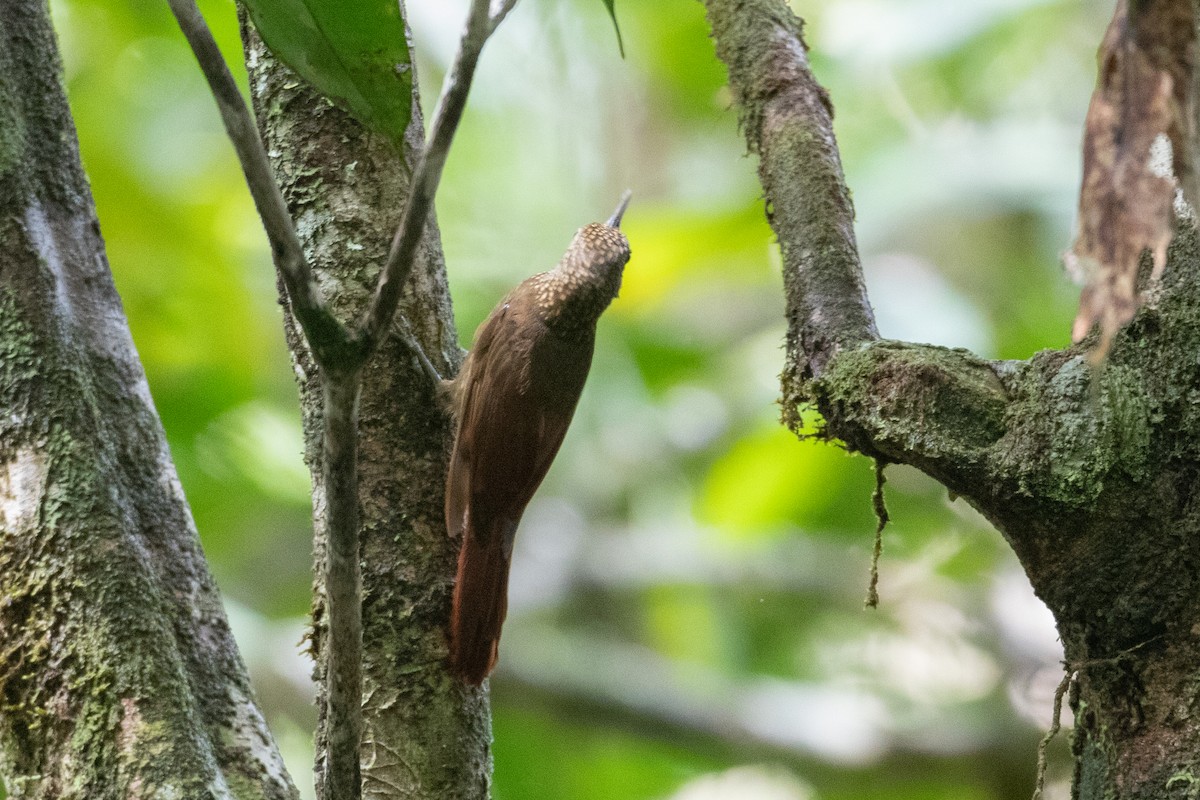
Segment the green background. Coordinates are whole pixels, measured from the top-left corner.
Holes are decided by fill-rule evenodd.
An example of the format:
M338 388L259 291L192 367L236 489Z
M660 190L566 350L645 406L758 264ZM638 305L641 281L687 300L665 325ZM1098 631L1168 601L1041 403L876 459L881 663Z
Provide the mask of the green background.
M495 688L495 795L502 800L578 800L662 798L1009 800L1031 795L1037 746L1061 672L1053 627L998 535L963 503L911 468L890 467L880 609L863 611L873 527L871 462L827 445L797 441L777 425L783 330L780 264L729 93L696 0L618 1L627 59L619 59L609 14L600 0L523 0L487 48L437 203L463 345L492 305L518 280L555 263L577 226L606 217L624 187L635 191L625 225L634 253L621 295L601 323L594 370L563 452L527 515L518 541L511 608ZM164 3L145 0L53 0L70 97L113 269L188 498L269 719L302 790L310 795L312 692L299 648L310 582L309 503L296 402L266 245L212 102ZM884 336L968 347L989 358L1018 358L1067 343L1077 293L1057 263L1069 243L1079 177L1081 128L1109 3L1024 0L817 0L793 4L806 19L813 67L832 95L846 176L854 194L868 285ZM429 109L466 12L462 1L409 0L421 83ZM217 0L200 4L243 81L233 4ZM1048 798L1066 797L1066 744L1053 745Z

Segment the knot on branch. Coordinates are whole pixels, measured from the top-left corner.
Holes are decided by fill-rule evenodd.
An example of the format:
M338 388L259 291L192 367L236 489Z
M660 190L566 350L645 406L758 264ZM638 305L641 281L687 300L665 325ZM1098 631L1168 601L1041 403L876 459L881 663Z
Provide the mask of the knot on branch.
M912 464L945 483L956 492L964 493L968 475L987 469L991 449L1006 432L1007 393L992 365L961 350L886 341L880 341L841 353L812 385L813 401L826 420L826 435L843 440L853 449L876 458Z

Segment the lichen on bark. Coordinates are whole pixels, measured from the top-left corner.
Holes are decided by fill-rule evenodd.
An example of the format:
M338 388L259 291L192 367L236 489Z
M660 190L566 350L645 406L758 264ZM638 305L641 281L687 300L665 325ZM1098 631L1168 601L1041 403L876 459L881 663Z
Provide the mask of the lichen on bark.
M437 226L431 217L401 301L399 318L364 370L359 419L359 514L363 573L364 729L362 752L363 797L485 798L491 785L490 716L486 691L466 688L446 674L444 636L457 544L446 535L442 507L445 466L452 431L428 382L396 328L407 323L441 372L453 375L460 359ZM402 152L311 91L285 67L275 62L244 22L243 30L256 117L310 262L325 295L342 321L359 318L369 299L403 208L413 163L423 141L421 114L415 113ZM314 516L317 528L313 644L321 683L326 636L321 565L325 549L321 471L319 376L293 319L285 315L285 326L300 388L306 438L306 461L314 478ZM325 732L323 721L318 732L318 783Z
M799 24L783 0L705 0L720 58L727 63L749 147L758 154L769 217L783 249L789 310L788 363L783 374L784 420L795 427L805 405L822 414L822 434L870 456L918 466L981 511L1013 547L1033 586L1055 615L1073 685L1077 800L1142 800L1195 797L1195 783L1185 777L1200 774L1200 639L1200 366L1200 262L1193 220L1180 222L1161 285L1140 287L1151 300L1115 339L1106 364L1098 370L1087 359L1088 340L1075 349L1040 352L1023 361L990 362L960 350L878 340L866 301L852 233L853 215L842 180L827 97L809 72Z
M15 0L0 7L0 107L25 135L5 137L0 184L0 506L0 771L11 798L167 796L288 800L296 795L254 700L178 481L113 284L60 79L60 65L44 2Z

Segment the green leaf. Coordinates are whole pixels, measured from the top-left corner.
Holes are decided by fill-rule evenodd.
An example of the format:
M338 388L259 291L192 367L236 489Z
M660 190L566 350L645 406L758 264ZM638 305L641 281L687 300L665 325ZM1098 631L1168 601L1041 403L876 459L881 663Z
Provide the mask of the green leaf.
M396 0L245 0L257 30L273 53L329 99L342 106L368 127L400 143L410 119L412 96L412 70L405 29Z
M615 0L603 0L612 19L618 42L619 49L621 57L625 57L621 33L615 12Z

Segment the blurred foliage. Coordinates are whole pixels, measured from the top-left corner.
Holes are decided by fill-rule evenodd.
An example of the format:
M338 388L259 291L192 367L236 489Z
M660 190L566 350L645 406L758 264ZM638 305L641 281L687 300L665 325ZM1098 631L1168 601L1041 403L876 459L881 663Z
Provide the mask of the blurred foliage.
M880 610L862 611L872 533L872 464L831 446L796 441L775 424L783 329L779 260L723 75L696 0L621 4L626 60L612 49L611 19L595 0L523 0L488 46L437 204L462 341L515 282L554 263L577 226L605 216L626 185L635 191L625 227L634 251L620 298L602 321L594 369L571 433L518 538L510 617L495 685L496 796L502 800L701 797L1006 800L1030 795L1036 743L1048 720L1059 655L1051 626L998 535L966 505L914 470L889 467ZM164 4L147 0L53 0L68 87L112 265L189 500L269 718L301 785L307 783L312 715L306 665L297 652L309 584L309 504L296 403L267 249L211 100ZM1057 264L1069 239L1079 175L1079 138L1109 4L1055 0L797 0L817 74L830 91L872 300L885 336L969 347L989 358L1019 358L1066 343L1077 294ZM426 107L431 105L458 34L466 3L408 0ZM200 3L241 80L235 12L230 0ZM1049 797L1064 797L1065 744L1055 743Z
M616 35L619 53L623 59L625 57L625 53L623 39L615 8L615 0L603 0L605 5L612 20L613 27Z

